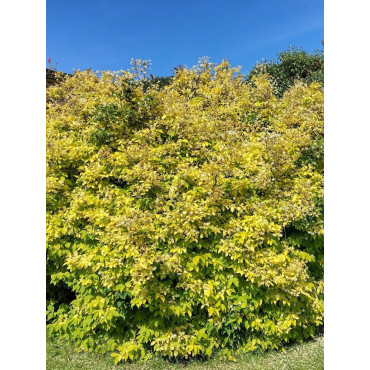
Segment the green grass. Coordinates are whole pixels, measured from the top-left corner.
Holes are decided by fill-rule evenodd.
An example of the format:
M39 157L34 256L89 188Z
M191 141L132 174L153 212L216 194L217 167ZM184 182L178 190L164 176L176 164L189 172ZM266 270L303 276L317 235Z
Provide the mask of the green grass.
M70 370L74 369L95 370L116 369L139 370L170 369L201 369L205 370L218 369L226 370L237 369L265 370L269 369L278 370L319 370L324 369L324 336L319 336L313 340L305 343L289 347L285 353L272 351L261 354L247 354L237 359L237 362L231 362L212 359L205 362L193 361L187 364L175 363L175 364L167 362L161 359L154 359L144 364L121 364L113 366L111 357L106 355L101 355L88 353L78 352L71 346L52 339L47 339L47 353L46 370Z

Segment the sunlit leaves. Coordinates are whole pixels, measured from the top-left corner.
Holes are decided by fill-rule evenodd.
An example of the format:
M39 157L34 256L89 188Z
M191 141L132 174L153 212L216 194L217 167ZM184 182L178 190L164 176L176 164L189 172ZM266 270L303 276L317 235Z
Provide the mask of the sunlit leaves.
M247 85L239 70L224 62L217 66L204 59L195 69L179 69L170 84L159 89L155 83L147 84L143 70L140 78L129 72L95 74L90 71L77 73L48 90L47 131L47 221L48 260L47 269L51 292L65 289L69 298L54 294L48 307L49 330L75 342L77 346L88 351L111 352L115 362L148 358L153 351L165 356L183 358L200 355L210 356L216 353L230 359L237 348L241 351L281 347L282 342L304 339L313 334L323 317L322 285L323 269L323 152L323 90L318 84L297 83L280 98L276 97L268 75L258 75Z

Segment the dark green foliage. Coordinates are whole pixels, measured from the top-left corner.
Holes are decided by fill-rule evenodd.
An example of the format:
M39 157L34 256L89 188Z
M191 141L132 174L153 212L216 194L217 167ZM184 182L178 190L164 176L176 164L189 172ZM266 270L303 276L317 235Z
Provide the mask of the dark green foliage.
M173 78L172 76L162 77L155 76L151 75L149 79L145 79L142 81L140 82L143 84L144 90L145 91L154 86L158 86L159 89L163 89L162 88L171 84Z
M251 81L252 77L262 71L267 73L273 77L277 91L277 96L281 97L288 88L293 85L295 80L300 80L307 84L314 82L318 82L324 85L324 54L322 50L317 50L312 54L302 50L303 49L291 47L283 52L279 52L277 60L272 60L268 62L263 61L257 64L251 71L247 78L247 81Z

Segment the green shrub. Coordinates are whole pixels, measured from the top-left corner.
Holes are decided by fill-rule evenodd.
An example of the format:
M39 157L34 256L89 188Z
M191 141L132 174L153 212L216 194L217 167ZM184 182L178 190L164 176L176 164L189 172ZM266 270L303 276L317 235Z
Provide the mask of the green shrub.
M312 54L306 52L299 48L290 47L288 50L278 53L278 59L259 63L252 69L249 75L249 80L254 76L258 74L262 71L269 74L271 76L276 87L276 94L280 97L293 85L296 80L309 84L313 82L318 82L323 85L324 83L324 56L323 51L319 50L316 51Z

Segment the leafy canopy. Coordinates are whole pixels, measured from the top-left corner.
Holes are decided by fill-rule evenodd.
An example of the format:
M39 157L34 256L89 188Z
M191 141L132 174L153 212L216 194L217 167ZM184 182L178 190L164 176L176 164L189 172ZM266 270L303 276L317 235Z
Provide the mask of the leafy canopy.
M319 82L308 85L298 81L279 98L267 74L257 74L246 84L239 70L230 66L227 61L215 65L204 59L193 69L179 68L169 85L160 88L154 83L148 85L142 72L76 72L48 90L47 129L47 271L49 284L48 330L75 343L78 347L87 351L111 352L115 362L148 358L154 353L171 358L208 357L215 353L232 359L233 353L280 347L283 342L299 341L312 335L323 319L323 91Z

